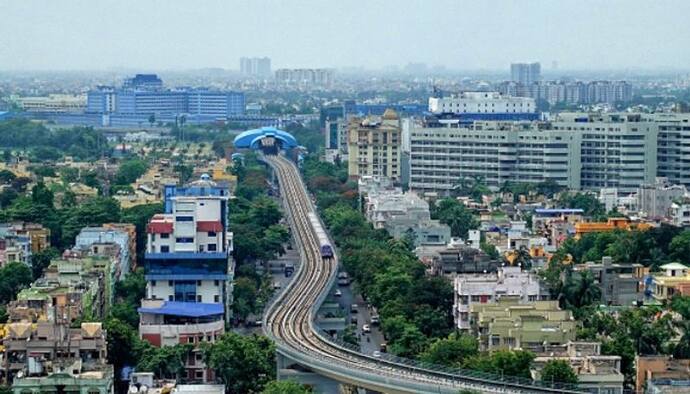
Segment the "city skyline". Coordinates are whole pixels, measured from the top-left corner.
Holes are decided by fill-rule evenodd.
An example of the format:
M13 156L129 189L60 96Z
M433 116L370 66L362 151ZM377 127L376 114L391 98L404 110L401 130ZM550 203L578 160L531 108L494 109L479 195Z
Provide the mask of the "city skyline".
M192 3L155 1L142 4L125 1L105 7L82 1L56 4L31 1L5 5L0 35L15 38L0 43L0 70L104 70L122 68L177 70L209 68L237 69L240 57L270 57L274 68L348 68L381 69L395 64L404 69L407 64L425 63L428 67L441 66L449 70L506 70L512 62L540 62L547 73L555 61L564 70L655 69L687 69L690 56L684 49L690 29L682 20L690 4L678 1L650 3L639 1L584 2L566 1L557 3L502 1L497 5L439 1L431 6L426 2L326 3L307 1L281 3L270 1L230 4L209 1L202 7Z

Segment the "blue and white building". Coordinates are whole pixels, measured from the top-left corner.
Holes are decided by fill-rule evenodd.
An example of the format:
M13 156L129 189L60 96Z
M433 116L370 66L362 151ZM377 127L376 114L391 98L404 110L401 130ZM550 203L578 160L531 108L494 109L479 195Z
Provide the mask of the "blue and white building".
M203 175L201 179L183 187L167 185L164 191L165 198L164 213L152 216L147 228L147 245L145 256L146 297L139 308L140 320L139 332L141 337L155 346L167 346L179 343L198 344L204 342L214 342L224 331L225 323L229 320L234 266L231 256L233 248L233 235L228 230L228 207L229 191L228 186L211 182L209 175ZM194 355L186 361L187 380L204 382L213 381L212 371L204 366L199 348L195 346Z
M88 92L86 110L84 115L95 115L100 122L99 126L134 126L147 124L153 115L154 122L174 122L182 117L189 123L204 123L227 120L243 116L245 111L245 95L241 92L191 88L169 89L164 88L161 80L154 74L139 74L134 77L126 80L121 88L102 86Z

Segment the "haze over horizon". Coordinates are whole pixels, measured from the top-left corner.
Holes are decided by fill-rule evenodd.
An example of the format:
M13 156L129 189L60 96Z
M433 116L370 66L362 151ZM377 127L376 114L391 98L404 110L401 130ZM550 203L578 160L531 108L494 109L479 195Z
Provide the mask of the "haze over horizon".
M438 0L434 2L385 0L374 2L359 1L325 2L316 1L190 2L176 0L143 2L130 0L98 2L80 0L66 3L29 0L20 2L4 2L0 37L0 70L100 70L127 68L178 70L204 68L237 69L240 56L271 57L273 69L284 67L363 67L369 69L412 63L443 66L449 69L473 69L506 70L511 62L539 60L547 71L555 60L561 69L601 70L606 69L690 69L690 53L687 49L690 26L684 19L690 11L690 2L677 0L660 2L636 1L520 1L476 2Z

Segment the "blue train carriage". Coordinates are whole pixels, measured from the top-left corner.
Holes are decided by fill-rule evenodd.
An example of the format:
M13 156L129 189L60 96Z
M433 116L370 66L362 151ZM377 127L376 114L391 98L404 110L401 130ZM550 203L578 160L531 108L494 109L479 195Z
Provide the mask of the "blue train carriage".
M320 246L320 251L322 258L332 258L334 254L332 246L328 237L325 231L322 226L320 221L317 215L313 212L309 212L308 215L312 228L313 228Z

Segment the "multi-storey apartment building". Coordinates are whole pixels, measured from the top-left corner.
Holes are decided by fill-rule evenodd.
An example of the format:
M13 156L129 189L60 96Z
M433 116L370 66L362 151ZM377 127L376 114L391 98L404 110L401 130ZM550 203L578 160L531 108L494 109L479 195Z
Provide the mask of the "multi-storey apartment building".
M536 302L542 299L542 293L538 277L530 272L523 272L520 267L509 266L499 268L498 272L494 273L460 274L454 278L454 306L453 311L456 327L461 330L467 330L471 329L470 318L470 310L472 305L477 304L494 303L506 296L514 297L520 303Z
M364 176L382 176L387 177L396 182L400 180L401 174L401 146L402 142L400 121L396 112L389 109L381 117L375 116L369 116L364 118L354 117L350 119L348 126L348 175L355 179Z
M477 115L484 114L492 117L495 121L500 118L514 120L537 119L536 106L534 99L525 97L514 97L495 92L464 92L457 95L453 95L448 97L429 97L429 112L436 114L450 113L457 114L468 114Z
M414 190L447 194L465 178L481 178L489 187L498 188L506 181L539 182L551 180L571 189L596 190L614 188L620 193L634 193L643 184L654 184L656 177L666 177L670 183L690 186L690 150L685 153L684 144L690 145L690 114L643 114L611 113L607 114L563 113L548 121L522 122L476 121L468 125L457 119L430 117L413 123L406 134L410 147L410 188Z
M139 332L141 337L156 346L163 346L179 343L199 344L204 341L213 342L224 332L224 325L228 318L232 292L232 277L234 270L231 258L232 245L232 233L227 231L227 204L229 197L228 187L211 181L209 175L202 175L201 179L183 187L169 185L165 187L164 214L154 215L147 228L147 246L145 257L146 299L141 302ZM203 363L199 349L186 363L187 380L209 382L213 377Z
M521 123L486 121L464 126L457 120L441 121L430 117L426 122L413 126L410 131L410 189L422 192L432 192L447 195L465 179L480 179L490 187L498 189L506 182L512 181L531 182L535 183L550 180L569 188L580 188L580 161L582 141L579 134L550 130L537 123L519 122Z
M102 327L102 323L82 323L76 328L72 328L68 325L51 322L40 322L36 324L22 322L7 324L7 335L4 339L5 357L3 368L14 393L74 392L107 394L113 392L114 377L112 365L107 364L107 351L106 334Z
M570 311L558 308L558 301L539 301L523 304L514 297L502 297L494 303L476 303L470 306L470 320L472 328L472 332L478 335L481 351L490 351L506 349L510 350L515 349L531 350L540 349L547 345L561 345L575 340L578 322L574 320Z
M548 361L559 360L567 362L578 377L578 387L584 391L593 394L623 394L624 375L621 371L621 356L601 355L601 342L569 342L561 345L546 345L542 348L532 349L537 354L530 369L531 377L537 381L541 379L541 372Z
M247 76L263 77L267 77L271 75L271 59L267 57L260 58L258 57L241 57L240 60L240 73Z
M539 62L532 63L511 63L511 80L515 82L527 85L541 80L541 66Z
M593 114L587 115L574 113L560 115L548 125L553 131L581 135L582 144L581 155L581 189L592 190L614 187L623 192L633 193L642 184L654 182L657 168L657 142L658 128L656 123L637 114Z

